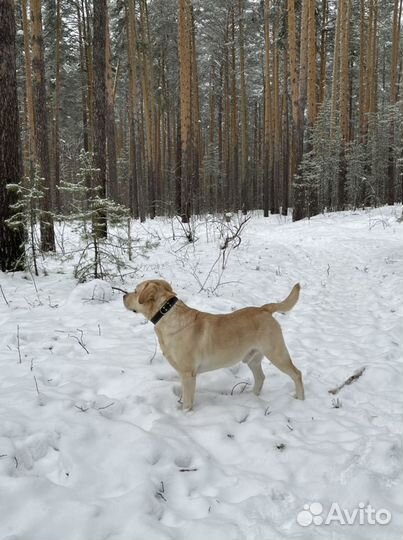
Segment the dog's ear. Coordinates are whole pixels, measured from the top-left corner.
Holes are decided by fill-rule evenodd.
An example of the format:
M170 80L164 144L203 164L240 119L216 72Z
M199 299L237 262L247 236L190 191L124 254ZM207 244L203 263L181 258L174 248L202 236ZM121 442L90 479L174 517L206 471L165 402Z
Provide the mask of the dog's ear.
M163 283L163 285L165 289L168 293L172 293L175 294L170 284L164 280Z
M155 284L156 283L148 282L142 289L142 290L139 295L138 300L139 304L144 304L154 300L154 296L157 288Z

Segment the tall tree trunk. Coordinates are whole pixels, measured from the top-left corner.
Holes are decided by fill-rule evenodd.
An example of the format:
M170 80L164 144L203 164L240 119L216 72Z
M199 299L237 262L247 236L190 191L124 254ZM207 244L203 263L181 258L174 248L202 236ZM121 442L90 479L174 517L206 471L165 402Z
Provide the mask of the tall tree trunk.
M279 52L277 43L278 39L278 29L279 25L278 14L276 14L274 20L273 28L272 79L272 87L273 91L272 96L272 160L271 173L270 196L270 210L272 214L279 213L280 195L281 186L280 177L280 159L281 151L280 144L282 127L281 122L280 86L279 67Z
M45 190L42 201L42 210L40 223L41 239L41 246L43 251L55 251L55 245L53 219L51 212L54 198L54 186L51 175L50 166L50 159L48 139L48 126L46 89L42 25L41 0L31 0L32 44L32 65L34 106L35 114L35 130L36 150L39 166L39 173L43 180Z
M340 128L342 137L345 143L349 142L350 137L349 114L349 92L350 88L349 65L349 51L350 21L351 9L350 0L341 0L339 7L341 11L341 18L340 22L341 30L340 72Z
M93 48L91 30L91 15L88 0L81 0L81 8L83 24L83 37L85 57L87 89L87 100L88 122L88 141L89 151L92 152L93 148L94 120L94 81L93 58Z
M192 28L190 4L190 0L178 0L178 38L179 60L180 86L180 126L181 154L181 213L183 222L189 222L191 211L192 185L192 154L191 123L192 115L191 110L192 106L191 93L192 88L191 65L192 61L191 52L191 32Z
M307 123L311 133L315 124L317 113L317 94L316 89L317 85L316 68L317 67L316 60L317 53L316 46L316 19L315 12L316 4L315 0L309 0L308 27L308 35L307 88ZM310 186L306 195L305 205L309 217L318 213L318 192L316 188ZM313 150L310 137L307 147L308 151Z
M300 43L300 57L299 80L298 109L298 113L296 135L296 159L297 167L301 164L302 160L304 145L304 119L307 96L307 75L308 53L308 42L309 38L308 34L309 6L311 0L302 0L301 30ZM294 201L293 220L296 221L306 217L305 192L302 182L302 178L297 168L296 173L294 188Z
M230 14L228 10L224 35L224 43L223 47L224 51L224 56L221 71L222 69L222 86L223 90L222 95L222 127L221 131L222 135L222 178L222 210L229 210L231 207L231 190L230 167L230 135L231 131L230 98L229 63L229 24Z
M200 210L200 188L199 184L200 180L199 175L201 157L203 153L201 132L200 105L198 77L197 56L196 52L195 29L193 6L190 3L191 25L191 86L191 97L192 101L191 114L191 128L192 150L192 185L194 212L199 214Z
M331 101L331 114L330 121L331 129L334 130L336 123L337 109L339 94L340 68L340 63L341 27L340 22L342 10L341 1L337 7L336 23L334 39L333 62L332 80Z
M326 56L327 34L327 29L329 10L329 5L328 0L322 0L322 12L321 29L320 52L320 65L319 88L319 104L322 104L325 98L326 92Z
M85 54L85 46L83 40L83 26L81 10L80 6L77 2L76 8L78 29L79 43L80 71L81 93L82 114L83 130L83 143L84 151L89 152L88 131L88 112L87 108L88 104L87 97L86 71Z
M215 115L216 113L216 105L215 84L216 80L215 69L215 63L213 60L210 70L209 93L209 115L208 138L208 146L207 146L209 165L209 172L205 186L206 194L205 192L206 200L206 209L208 212L217 211L217 172L214 168L216 163L215 156L215 140L217 128Z
M298 90L299 86L298 81L297 58L297 46L295 14L295 0L288 0L288 14L287 18L289 61L289 71L291 91L292 134L291 141L290 172L290 180L293 181L298 170L299 164L297 161L298 153L297 149L298 145L298 136L297 132L298 124Z
M360 0L360 28L359 41L360 45L359 64L359 130L362 142L365 138L366 121L365 118L366 88L367 82L366 80L367 76L367 66L366 61L367 57L366 55L368 43L367 43L366 20L366 14L365 12L366 0Z
M255 208L258 207L258 181L257 183L258 175L259 162L258 157L258 141L259 125L259 121L258 100L255 100L254 106L253 123L253 139L252 162L251 172L252 176L251 197L251 208Z
M370 14L368 46L368 58L367 62L368 68L368 73L367 78L368 82L367 101L367 112L371 115L375 113L377 109L377 102L376 98L377 94L377 37L378 15L378 0L370 0Z
M156 187L154 135L155 133L155 107L153 95L153 82L151 58L151 53L150 49L151 45L149 33L147 7L146 0L140 0L140 33L142 44L142 50L141 75L143 99L145 138L145 162L147 182L150 217L154 218L156 214Z
M398 87L397 80L399 64L400 36L400 31L402 7L402 0L395 0L394 5L392 29L392 41L390 83L390 102L391 108L395 107L398 99ZM395 115L392 112L392 120L390 124L389 139L389 158L388 169L387 192L387 201L389 205L393 205L395 201L395 185L396 167L394 154L395 134L395 123L393 119Z
M245 75L245 61L244 28L243 18L244 16L244 0L239 0L239 46L240 68L240 97L241 143L240 181L241 185L241 206L244 214L251 205L250 194L248 183L248 113Z
M53 142L54 154L54 173L55 195L55 209L60 212L60 193L59 189L60 181L60 108L61 72L61 55L62 33L61 10L61 0L56 0L56 20L55 67L55 84L54 107L53 118L54 116L54 138Z
M104 199L106 195L106 61L106 33L107 11L107 0L97 0L94 2L93 25L93 59L94 81L94 111L93 116L94 128L93 137L94 159L94 167L96 170L93 176L94 188L97 188L97 193L100 198ZM98 208L93 220L93 226L94 234L98 237L107 237L107 218L106 213L103 208Z
M222 92L224 81L224 69L223 62L221 62L220 67L218 87L219 91L217 99L217 132L218 144L217 142L218 150L218 170L217 187L216 191L217 195L216 204L216 211L222 210L224 205L224 191L223 187L224 177L224 165L223 161L224 157L224 146L223 117L224 119L223 110L223 92Z
M107 17L106 26L106 61L106 130L107 152L108 171L107 186L107 195L113 200L117 202L118 198L117 156L116 147L116 131L114 101L114 86L112 66L112 57L109 24L109 17Z
M138 111L137 78L137 35L135 13L135 0L129 0L127 14L128 53L129 75L129 87L128 100L129 122L129 183L130 205L131 210L134 217L140 216L141 221L145 221L145 215L144 200L140 197L139 172L137 166L136 135L136 122Z
M264 0L264 33L265 49L264 72L264 143L263 186L263 208L265 217L269 217L270 195L270 183L273 181L270 179L271 149L271 140L272 136L271 131L271 95L270 72L270 31L269 22L270 0Z
M0 5L0 92L2 99L2 105L0 109L0 239L0 270L5 271L22 270L24 266L24 249L23 245L24 237L22 226L15 228L10 227L6 221L14 214L11 206L17 202L16 192L7 190L7 184L19 184L21 180L22 170L20 146L16 68L16 47L15 43L16 31L13 0L1 0Z
M351 9L350 0L341 0L339 7L341 11L340 18L341 37L340 52L340 106L340 128L342 139L341 159L339 175L338 192L338 209L341 210L345 207L346 162L346 146L350 139L349 110L349 95L350 89L349 66L349 49L350 23Z
M31 45L30 46L31 32L27 12L27 0L22 0L21 6L22 8L22 16L24 40L24 56L25 78L25 90L26 96L27 118L28 142L28 156L29 166L26 174L32 176L34 171L34 165L37 159L36 154L35 129L34 120L34 106L33 99L32 76Z
M283 176L282 199L282 215L286 216L288 215L289 197L289 174L290 160L289 153L290 143L288 97L288 93L284 91L282 99L282 108L283 112L282 117L282 144L283 166ZM284 76L284 81L287 81L288 71L288 66L287 49L284 47L284 58L283 62Z
M235 40L235 20L234 7L231 8L230 39L231 46L230 51L230 76L229 80L230 86L230 103L231 107L230 114L230 156L229 163L231 194L231 206L236 212L239 208L239 152L238 143L239 139L238 126L238 103L236 78L237 70L236 63Z
M315 10L316 4L315 0L309 0L308 12L308 50L307 57L308 55L307 68L307 100L308 104L307 117L308 125L312 128L316 120L317 108L317 98L316 89L317 85L316 70L317 63L316 62L316 25Z

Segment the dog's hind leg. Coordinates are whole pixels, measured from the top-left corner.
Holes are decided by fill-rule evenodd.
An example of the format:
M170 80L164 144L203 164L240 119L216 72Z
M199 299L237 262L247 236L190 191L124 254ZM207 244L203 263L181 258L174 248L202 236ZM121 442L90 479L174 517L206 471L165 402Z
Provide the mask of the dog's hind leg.
M301 372L293 363L284 342L280 343L275 349L270 349L265 352L265 356L270 360L273 365L286 374L292 379L295 385L295 397L297 399L304 400L304 389Z
M242 361L247 364L251 371L254 377L254 386L253 391L255 395L259 395L261 391L265 378L261 365L262 360L264 355L258 351L254 350L249 352L247 356Z

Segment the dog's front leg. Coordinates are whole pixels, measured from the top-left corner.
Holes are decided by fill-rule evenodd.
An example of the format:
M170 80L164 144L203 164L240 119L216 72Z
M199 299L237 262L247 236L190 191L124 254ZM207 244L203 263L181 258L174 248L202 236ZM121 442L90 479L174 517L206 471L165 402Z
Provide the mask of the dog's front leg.
M182 388L183 410L191 410L193 407L194 397L196 382L196 376L190 372L180 373L182 384Z

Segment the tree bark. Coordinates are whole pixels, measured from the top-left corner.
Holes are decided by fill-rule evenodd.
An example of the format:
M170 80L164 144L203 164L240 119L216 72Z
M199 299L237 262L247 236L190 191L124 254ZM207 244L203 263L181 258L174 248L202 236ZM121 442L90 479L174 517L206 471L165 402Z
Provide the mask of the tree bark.
M22 0L21 6L22 10L22 16L24 40L24 55L25 77L25 88L26 96L27 118L28 140L28 156L29 166L26 172L27 175L33 176L34 170L34 165L36 161L36 147L35 136L34 113L33 93L32 84L32 71L31 48L30 44L31 34L29 21L27 13L27 0Z
M96 170L93 176L93 187L97 189L97 195L103 200L106 195L106 61L106 49L107 0L97 0L94 2L93 25L93 59L94 81L94 103L93 124L94 130L93 135L94 167ZM97 208L93 221L93 230L95 235L100 238L107 236L107 217L105 211L101 208Z
M191 94L192 81L191 72L191 17L190 4L188 0L178 0L178 38L179 60L180 86L180 129L181 151L181 213L183 222L188 222L191 214L192 182L192 155L191 122L192 114L191 109L192 105Z
M54 199L54 191L55 191L50 169L50 158L48 136L48 126L46 88L42 23L41 4L41 0L31 0L32 44L32 65L34 106L35 114L35 131L36 151L38 159L39 169L39 174L43 180L44 194L42 201L42 209L40 222L41 240L41 246L43 251L55 251L55 245L53 219L51 212Z
M400 38L400 31L402 7L402 0L395 0L394 5L392 31L391 71L390 76L390 104L392 109L396 105L398 98L398 76L399 60ZM396 166L394 154L395 136L395 123L393 119L391 120L389 132L389 158L388 169L387 192L387 202L389 205L393 205L395 201L395 188ZM394 118L394 114L392 112L392 118Z
M308 34L309 4L312 0L302 0L301 30L300 43L300 56L299 79L298 106L298 113L296 133L296 142L295 146L296 156L296 175L294 185L294 199L293 220L296 221L302 219L306 216L305 193L304 187L302 183L302 179L298 169L302 161L304 142L304 118L307 96L307 74L308 52Z
M114 91L114 86L112 66L112 57L109 26L109 17L107 17L106 26L106 51L106 110L106 130L107 152L108 173L107 182L107 194L113 201L118 202L118 186L117 163L116 140L115 108Z
M248 157L249 153L248 142L248 109L246 88L245 75L246 68L245 63L244 25L243 21L244 13L244 0L239 0L239 46L240 68L240 97L241 143L240 184L241 182L241 206L244 213L246 213L251 204L250 197L250 192L248 184Z
M298 170L299 164L297 161L297 138L298 116L298 76L296 46L297 48L295 13L295 0L288 0L288 9L287 24L288 28L289 70L291 93L292 132L291 143L290 169L289 173L291 182L293 181Z
M62 33L61 10L61 0L56 0L56 20L55 69L55 85L54 106L54 110L53 114L54 118L54 139L53 143L54 151L54 173L55 195L55 209L59 212L61 206L59 186L60 184L60 103L61 81L61 57Z
M128 109L129 115L129 184L130 206L133 217L140 217L141 221L145 221L145 210L143 201L140 195L139 170L137 166L136 131L138 108L137 77L137 35L135 13L135 0L129 0L127 14L128 53L129 75Z
M156 185L155 162L155 107L153 93L153 81L150 46L151 48L149 33L147 8L145 0L140 0L140 26L139 33L141 37L142 44L141 79L142 85L145 138L145 148L144 146L148 197L148 205L151 219L156 216Z
M271 95L270 72L271 67L270 56L270 31L269 22L270 0L264 0L264 34L265 48L264 71L264 136L263 191L263 209L265 218L269 216L270 196L270 184L273 179L270 179L271 151L271 140L272 136L271 131L271 124L272 120L271 115Z
M2 105L0 109L0 239L0 267L2 271L22 270L24 266L24 249L23 245L24 237L22 226L14 228L10 227L7 222L14 212L11 206L17 202L17 196L15 192L7 189L7 183L19 184L21 180L22 170L20 147L16 68L16 48L15 41L16 31L13 0L1 0L0 7L0 92L2 99Z

